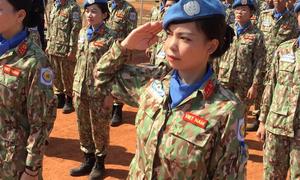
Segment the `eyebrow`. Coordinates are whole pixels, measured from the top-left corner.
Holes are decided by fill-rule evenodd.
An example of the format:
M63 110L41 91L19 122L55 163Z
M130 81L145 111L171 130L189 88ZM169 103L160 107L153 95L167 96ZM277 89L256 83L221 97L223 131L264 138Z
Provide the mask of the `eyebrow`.
M176 34L180 35L184 35L191 36L195 36L195 34L190 32L180 32ZM169 29L169 28L165 30L167 31L165 32L168 32L175 33Z

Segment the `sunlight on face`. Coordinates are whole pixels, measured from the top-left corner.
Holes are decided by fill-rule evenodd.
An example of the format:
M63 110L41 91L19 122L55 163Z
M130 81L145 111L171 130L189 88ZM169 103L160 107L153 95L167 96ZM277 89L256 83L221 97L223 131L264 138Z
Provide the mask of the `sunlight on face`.
M205 33L201 32L196 28L196 25L193 21L188 23L176 24L170 25L167 31L168 36L164 45L165 51L167 56L166 56L172 68L179 70L186 71L193 71L206 66L210 55L208 50L209 48L209 42L206 38Z
M252 15L252 11L250 10L249 6L239 6L234 9L235 19L239 24L243 25L247 23L247 21L248 23Z

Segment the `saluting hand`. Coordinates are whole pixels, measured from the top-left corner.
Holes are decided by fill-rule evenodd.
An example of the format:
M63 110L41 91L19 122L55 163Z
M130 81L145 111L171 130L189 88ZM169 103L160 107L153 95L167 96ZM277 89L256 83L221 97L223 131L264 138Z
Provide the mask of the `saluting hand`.
M145 50L153 44L158 41L157 33L159 33L162 29L162 22L156 21L158 22L155 22L147 23L135 29L121 42L121 46L124 48L131 50Z

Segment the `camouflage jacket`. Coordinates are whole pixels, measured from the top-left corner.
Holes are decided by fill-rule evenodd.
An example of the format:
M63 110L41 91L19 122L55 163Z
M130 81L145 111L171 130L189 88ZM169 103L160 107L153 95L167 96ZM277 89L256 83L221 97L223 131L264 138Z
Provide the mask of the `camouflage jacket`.
M77 48L78 34L82 26L81 15L80 7L78 6L74 0L67 0L65 4L60 7L56 7L54 4L50 14L49 22L49 26L47 30L46 38L48 42L47 45L48 54L62 57L66 57L70 53L76 53Z
M244 33L239 36L235 36L233 42L230 47L230 48L222 57L218 59L218 78L221 83L225 85L234 81L238 81L244 85L249 87L253 84L260 85L262 82L262 73L264 70L264 65L266 50L264 43L263 35L261 31L253 25L250 25L245 31Z
M292 137L294 137L295 133L295 128L300 128L299 116L300 116L299 101L300 87L300 51L298 47L298 42L296 39L292 39L281 44L278 48L274 56L273 62L271 68L270 74L271 74L269 82L267 84L263 94L263 99L261 109L260 121L265 122L266 130L275 134Z
M228 3L223 2L224 10L225 8L226 18L226 22L227 24L232 26L232 24L233 26L235 22L235 18L234 9L233 9L231 4L226 4Z
M73 92L77 95L81 96L96 97L97 93L93 85L94 84L93 71L96 64L100 59L104 53L108 50L112 43L116 35L104 24L92 38L91 41L88 41L86 32L87 28L84 28L80 31L78 43L78 49L76 57L77 60L74 73Z
M157 79L153 79L145 85L143 75L138 71L132 71L132 74L123 74L122 65L126 58L121 52L117 45L113 44L112 49L101 58L102 63L98 63L95 70L95 76L102 82L98 85L104 89L112 85L112 94L127 103L134 101L139 107L135 121L137 133L137 148L135 156L131 163L129 175L128 179L244 179L245 175L245 166L247 158L247 148L244 142L243 135L239 129L243 129L243 121L244 107L236 97L230 92L221 87L213 75L201 88L200 88L184 100L174 109L169 109L169 91L170 75ZM122 89L128 89L126 92Z
M259 19L258 24L259 29L263 32L265 41L265 45L267 49L266 59L265 64L266 62L266 71L270 71L269 70L274 53L279 45L285 41L289 40L293 38L297 37L298 33L297 32L297 28L298 26L297 21L293 14L290 12L286 12L278 21L273 17L274 9L270 9L270 10L261 11Z
M15 48L10 50L0 57L0 145L0 177L5 179L14 176L18 173L23 172L25 165L33 167L38 167L42 166L42 160L44 152L44 144L49 135L49 130L48 125L54 122L56 115L56 103L52 87L52 83L54 76L47 58L40 48L30 39L26 39Z
M149 21L151 22L158 21L161 19L161 14L160 5L159 3L155 5L151 10L150 17Z
M137 27L137 21L138 17L137 13L135 9L131 4L124 0L115 0L117 4L116 8L112 9L110 5L110 17L108 21L107 22L108 27L116 32L118 40L119 39L125 39L130 32Z

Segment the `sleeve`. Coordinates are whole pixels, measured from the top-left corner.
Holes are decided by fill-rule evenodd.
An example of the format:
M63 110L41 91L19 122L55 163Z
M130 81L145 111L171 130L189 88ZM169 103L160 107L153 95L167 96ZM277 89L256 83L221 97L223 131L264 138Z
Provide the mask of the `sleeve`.
M211 157L212 157L209 168L209 179L246 179L246 164L248 157L248 153L247 146L244 139L245 130L244 115L245 110L244 105L240 104L232 105L231 113L225 117L226 120L224 126L225 128L221 130L220 137L215 144L215 148L213 150Z
M73 7L72 6L71 17L71 24L70 39L69 44L70 48L69 53L76 53L77 49L78 38L79 32L82 27L82 23L80 7L77 5Z
M29 78L30 83L28 88L27 101L27 109L28 119L30 131L29 136L27 140L27 144L26 148L28 153L26 160L26 166L37 167L42 167L42 160L44 153L44 147L46 139L49 137L49 133L53 126L54 121L56 117L56 100L54 96L52 84L53 78L53 72L49 66L43 67L38 67L39 63L37 66L33 67L30 73Z
M266 86L263 93L261 106L260 108L261 112L259 118L260 121L264 123L266 122L267 117L269 113L270 108L272 101L273 94L277 80L278 68L279 57L278 50L277 50L273 59L270 72L268 76L268 80L266 84Z
M125 61L129 58L128 53L122 52L118 41L112 44L112 46L101 58L98 62L94 70L95 86L97 91L101 92L102 94L107 95L111 94L118 99L129 105L137 107L139 104L139 98L143 92L144 87L151 78L160 77L164 76L168 70L168 66L164 65L157 66L145 65L147 64L137 66L133 65L124 65Z
M253 64L254 70L253 83L251 84L256 85L261 85L263 80L264 64L264 63L266 56L266 47L265 47L263 35L261 34L262 35L258 37L258 40L255 46L254 47Z

